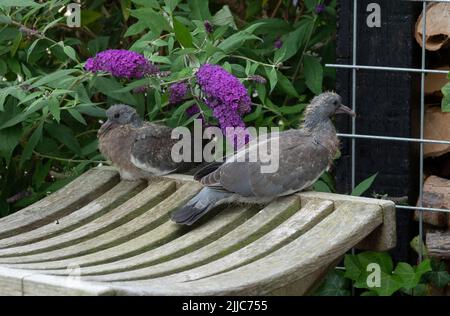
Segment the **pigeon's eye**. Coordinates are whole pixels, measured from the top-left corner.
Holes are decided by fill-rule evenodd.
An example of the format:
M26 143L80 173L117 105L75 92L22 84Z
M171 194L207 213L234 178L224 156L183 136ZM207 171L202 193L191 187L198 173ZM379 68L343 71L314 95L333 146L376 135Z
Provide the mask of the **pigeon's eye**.
M115 115L114 113L114 118L119 118L120 117L120 113L116 113Z
M338 106L338 101L336 100L333 102L334 106Z

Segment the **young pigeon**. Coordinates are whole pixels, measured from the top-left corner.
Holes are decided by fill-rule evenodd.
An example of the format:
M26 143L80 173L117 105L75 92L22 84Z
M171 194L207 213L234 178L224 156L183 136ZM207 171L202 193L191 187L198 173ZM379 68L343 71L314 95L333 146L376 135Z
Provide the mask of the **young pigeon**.
M326 92L314 98L306 110L304 123L301 129L288 130L269 137L269 140L278 137L279 144L278 149L279 165L277 171L272 173L263 173L261 167L263 163L259 161L253 162L237 160L237 156L246 154L248 158L259 149L255 146L249 146L244 148L225 160L223 164L216 163L200 170L195 178L203 184L204 188L184 206L179 208L172 213L171 218L175 223L191 225L216 206L225 203L238 202L267 203L278 197L288 195L305 189L312 185L331 164L339 148L339 142L331 117L338 113L346 113L355 117L354 111L342 104L340 95L330 92Z
M153 175L163 175L177 171L185 170L193 166L191 163L174 163L171 157L171 148L178 140L171 138L172 128L143 121L138 115L135 109L127 105L121 104L110 106L106 112L107 120L98 131L99 147L100 152L117 168L123 180L134 181L141 179L147 179Z

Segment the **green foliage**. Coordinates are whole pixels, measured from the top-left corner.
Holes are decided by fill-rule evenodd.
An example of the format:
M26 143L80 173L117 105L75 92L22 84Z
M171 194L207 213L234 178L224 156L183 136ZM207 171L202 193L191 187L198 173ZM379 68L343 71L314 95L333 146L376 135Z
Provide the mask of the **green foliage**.
M52 0L39 3L32 1L0 1L0 125L0 215L6 215L54 191L88 168L104 161L97 149L96 132L108 106L119 102L134 106L148 120L157 120L171 126L192 124L192 119L183 112L195 102L202 108L202 115L207 122L216 123L210 110L194 95L190 95L183 104L169 105L168 86L176 81L189 81L196 90L194 75L200 65L206 63L219 64L239 78L247 87L253 102L252 112L244 118L249 126L278 126L282 129L296 127L301 119L306 102L316 94L332 86L334 73L322 70L325 63L334 61L332 40L335 30L335 0L328 4L326 12L317 15L312 8L323 1L312 0L301 10L294 10L291 2L284 2L276 8L267 2L248 1L247 12L239 12L233 7L206 0L157 0L87 1L82 6L81 28L68 28L61 9L72 0ZM108 48L124 48L141 53L168 75L134 80L117 79L108 74L92 74L83 69L86 59ZM259 74L267 79L267 84L257 84L248 79ZM213 25L213 32L209 35L204 26L206 20ZM333 185L330 176L320 179L332 189ZM134 88L147 87L147 93L135 93ZM273 47L277 38L284 42L280 49ZM22 199L8 199L22 193L29 197ZM270 10L272 18L260 18Z
M422 253L425 254L424 259L417 267L404 262L399 262L395 267L392 259L388 253L367 251L354 255L346 254L344 260L345 272L338 270L330 271L324 281L314 293L314 295L327 296L325 295L338 296L346 296L350 294L350 284L360 291L362 296L382 296L399 295L424 296L430 294L430 287L443 288L450 283L450 275L446 270L445 263L432 258L428 258L425 245L422 245ZM419 238L417 237L410 242L413 249L418 250ZM379 276L380 284L376 284L374 277Z
M323 282L320 286L315 292L314 295L319 296L350 296L351 294L350 289L351 283L349 279L345 278L344 271L336 270L331 270L326 276Z
M372 185L376 178L378 174L377 172L376 174L375 174L364 180L355 187L352 191L351 195L356 196L362 196Z

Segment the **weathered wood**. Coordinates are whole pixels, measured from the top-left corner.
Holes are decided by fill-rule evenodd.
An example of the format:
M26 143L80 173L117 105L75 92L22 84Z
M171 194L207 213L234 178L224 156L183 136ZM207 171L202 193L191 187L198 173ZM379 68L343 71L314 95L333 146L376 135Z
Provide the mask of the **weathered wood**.
M246 216L250 216L251 209L247 207L241 207L224 211L212 220L209 224L194 231L190 234L184 234L185 230L177 225L167 221L162 225L135 238L110 248L83 256L62 260L57 260L50 262L35 263L27 264L17 264L13 266L25 269L35 269L39 270L46 269L63 269L58 271L47 271L47 273L66 275L66 266L76 265L82 267L88 266L96 264L107 263L127 257L138 255L145 251L152 250L161 245L176 241L175 245L183 250L183 245L195 249L207 243L211 237L219 236L244 220ZM182 241L176 239L182 236ZM82 268L80 272L85 275ZM165 209L162 204L160 209ZM175 253L175 255L177 249L173 249ZM160 258L155 260L161 260L161 256Z
M216 294L304 294L312 289L331 266L349 249L366 237L373 238L364 245L381 248L392 247L395 242L395 227L392 202L322 193L307 192L280 198L266 206L252 205L235 205L221 206L194 227L179 226L170 221L167 213L184 203L201 189L200 185L192 180L192 176L175 176L151 179L147 187L139 183L120 182L113 176L110 188L84 202L74 211L58 217L59 224L41 222L39 227L0 241L0 294L21 295L94 295L170 294L187 295ZM114 174L112 169L92 170L91 177L105 172Z
M113 229L133 219L140 214L144 214L147 210L160 202L175 190L175 183L171 181L167 181L154 186L150 186L129 200L108 213L83 226L68 233L51 238L25 246L13 247L5 249L0 249L0 263L27 262L32 262L47 261L55 259L60 259L67 255L73 255L73 253L67 253L61 256L53 257L56 254L51 251L58 253L58 249L69 246L75 251L75 254L80 254L78 249L79 243L85 240L89 240L94 237L109 232ZM23 256L29 255L23 258L17 256ZM46 255L41 253L46 251Z
M291 217L281 224L260 238L240 249L214 261L198 267L170 275L166 277L156 278L148 282L152 284L185 282L200 279L240 267L262 258L278 249L295 238L304 233L322 220L333 211L333 203L330 201L315 200L310 202ZM105 277L113 281L152 278L161 275L161 269L165 271L165 264L132 271L126 274L111 274ZM93 279L97 280L102 276Z
M346 203L341 205L333 212L311 229L283 247L256 261L222 273L199 279L197 278L175 283L158 282L158 279L143 281L120 282L117 286L127 293L150 295L184 295L188 293L192 295L263 295L303 277L317 270L318 263L323 266L328 264L346 252L350 244L355 244L362 240L367 234L367 230L372 230L382 223L382 210L376 205L370 205L359 203ZM289 231L279 230L280 235Z
M198 266L210 262L245 246L268 232L289 217L300 208L300 203L298 197L293 196L284 198L272 203L247 220L244 224L237 227L226 234L208 244L196 250L191 248L184 256L176 257L173 254L180 249L180 245L184 246L191 235L196 233L202 228L198 228L192 232L187 233L181 240L175 240L152 250L133 257L112 263L84 268L82 270L83 275L109 274L109 277L115 277L110 274L117 272L123 272L140 268L151 266L150 269L154 275L166 275ZM126 278L126 275L120 273L117 278ZM157 265L161 258L166 258L166 260ZM144 270L143 275L148 276ZM202 236L203 232L198 235ZM134 275L135 278L139 276Z
M449 180L435 176L431 176L426 179L424 184L423 193L423 206L426 207L435 208L450 209L450 180ZM435 226L442 227L447 227L449 218L447 213L440 212L423 211L423 218L424 222ZM415 219L419 220L420 215L420 211L415 211Z
M11 237L0 240L0 248L5 248L13 246L20 246L31 243L50 238L57 235L67 232L86 223L95 219L126 201L130 196L130 194L137 194L143 187L143 182L132 182L122 181L107 192L78 210L66 216L57 219L56 221L27 232Z
M429 255L435 257L450 259L450 230L445 232L438 232L428 233L426 236L426 243Z
M430 106L426 108L425 117L424 138L428 139L439 140L446 140L450 139L450 130L448 127L450 124L450 113L442 112L441 107L432 107ZM425 143L424 148L424 157L435 157L443 155L450 152L450 145L444 144Z
M76 179L72 182L63 188L32 205L20 211L3 218L0 221L0 239L14 236L23 232L29 231L40 226L54 221L59 218L72 212L83 206L108 190L116 184L119 180L118 173L108 170L98 170L92 169Z
M331 194L326 194L318 192L303 192L299 194L302 200L306 202L311 199L324 198L325 196L334 201L337 206L341 205L341 204L350 202L361 203L365 203L368 205L379 205L382 210L383 216L383 224L381 225L372 232L362 241L355 247L362 250L367 250L386 251L394 248L397 242L396 223L396 214L395 203L388 200L364 198L365 197L357 197L345 195Z

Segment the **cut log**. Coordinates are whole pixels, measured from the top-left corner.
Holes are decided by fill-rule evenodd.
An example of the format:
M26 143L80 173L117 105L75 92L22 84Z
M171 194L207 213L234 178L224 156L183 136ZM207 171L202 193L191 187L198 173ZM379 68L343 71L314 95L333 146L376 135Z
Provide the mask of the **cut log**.
M424 135L426 139L441 140L450 140L450 113L443 113L439 107L427 107L425 115L425 126ZM450 145L446 144L425 144L424 149L424 157L436 157L450 152Z
M450 181L436 176L429 176L424 183L423 204L424 207L439 208L450 209ZM440 227L447 227L448 221L448 214L443 212L437 212L423 211L423 218L425 223ZM415 211L415 219L418 220L419 218L420 211Z
M433 257L437 257L446 259L450 259L450 230L445 232L439 232L431 233L427 234L426 239L426 243L429 255Z
M450 43L450 3L434 3L428 5L427 10L426 35L426 49L432 51L436 51L440 49ZM422 47L423 13L422 13L419 18L416 24L416 28L415 35L416 40Z

